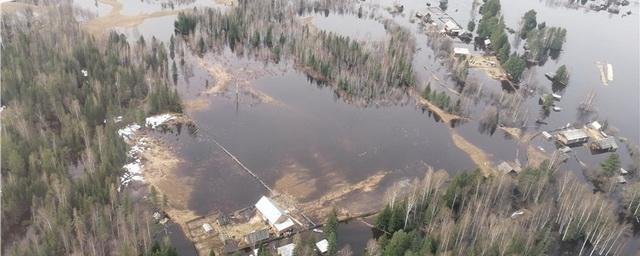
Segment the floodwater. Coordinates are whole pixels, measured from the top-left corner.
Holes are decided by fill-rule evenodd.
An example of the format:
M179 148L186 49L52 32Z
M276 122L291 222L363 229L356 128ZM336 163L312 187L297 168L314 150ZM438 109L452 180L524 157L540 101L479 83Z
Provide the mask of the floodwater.
M340 35L347 36L360 41L382 41L386 36L386 32L383 24L375 20L367 18L368 17L359 18L353 15L341 15L328 13L326 17L324 14L316 14L309 16L313 18L313 24L318 28L330 32L336 33ZM344 24L350 24L347 26Z
M390 172L369 196L357 194L348 196L350 202L362 201L377 207L386 188L395 182L421 176L427 165L453 173L475 167L469 157L452 143L450 129L454 129L470 142L487 152L494 163L505 160L522 159L525 147L499 129L493 134L481 131L477 120L487 105L483 101L471 107L472 120L459 124L454 128L436 121L432 115L417 108L412 100L404 99L394 104L360 107L338 97L331 88L315 84L285 64L278 66L285 72L269 72L252 82L252 87L272 97L274 102L261 102L241 91L236 97L233 88L220 95L201 96L207 82L213 84L216 80L195 64L187 80L181 75L178 90L185 101L205 97L206 108L187 111L200 128L199 133L158 134L174 147L185 161L180 167L179 175L193 179L193 190L189 207L201 215L215 209L230 211L253 204L266 190L214 145L213 139L217 140L272 187L285 175L294 173L307 180L313 180L311 191L302 201L317 199L338 180L354 184L380 171ZM554 129L579 120L577 107L592 89L596 94L594 105L599 113L590 119L606 120L632 143L640 144L640 89L638 76L640 49L640 12L638 3L634 2L622 10L632 9L632 15L624 17L560 5L553 1L526 0L522 1L501 1L504 20L508 27L516 28L523 14L530 9L536 10L538 22L544 21L549 26L560 26L568 29L567 40L558 59L549 59L544 65L531 68L525 76L529 85L536 88L536 94L527 99L530 121L525 128L528 132ZM459 90L448 76L448 71L427 44L428 37L420 32L420 25L413 19L415 12L422 11L427 7L423 0L406 0L404 14L392 15L383 10L379 12L416 33L417 51L414 61L420 88L435 77L453 91ZM382 24L369 18L360 19L354 15L343 14L315 15L313 21L318 28L364 40L381 40L385 35ZM535 126L532 122L539 117L537 99L542 91L551 92L551 83L543 76L564 63L572 74L569 86L559 92L563 97L559 104L565 110L551 113L545 120L549 125ZM148 19L135 28L119 30L130 36L154 37L167 42L173 30L175 15ZM349 244L358 255L371 235L370 230L357 222L341 225L341 246ZM449 0L447 13L465 28L468 21L479 17L470 0ZM124 1L123 13L130 15L164 9L159 2ZM596 61L613 64L614 80L605 86L600 81ZM584 148L575 148L578 158L591 167L596 167L608 154L593 156ZM472 71L488 90L501 93L500 84ZM581 176L582 166L573 158L561 168L574 171ZM550 152L554 148L550 143L538 138L531 143ZM199 0L179 8L211 6L213 1ZM619 142L624 167L630 164L626 147ZM513 35L509 35L512 47L521 46ZM260 67L262 63L244 59L239 61ZM396 1L378 0L382 6L390 6ZM632 252L640 243L633 241L627 252ZM184 239L184 235L172 231L172 238ZM457 46L474 47L456 41ZM438 1L429 1L436 7Z

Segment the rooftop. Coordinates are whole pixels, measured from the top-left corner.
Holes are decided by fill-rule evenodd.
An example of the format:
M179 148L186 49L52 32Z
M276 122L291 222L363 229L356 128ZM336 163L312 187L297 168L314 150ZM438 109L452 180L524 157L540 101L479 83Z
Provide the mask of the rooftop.
M320 252L321 253L326 253L328 250L328 240L324 239L316 243L316 246Z
M566 129L568 130L561 131L560 134L568 140L577 140L587 138L588 136L584 130L582 129Z
M253 245L268 238L269 238L269 234L268 229L263 229L255 231L254 231L246 235L245 238L247 243Z
M294 254L295 244L291 243L277 248L277 251L278 255L285 256L291 256Z
M275 205L275 204L272 200L265 196L262 196L258 202L255 205L256 208L269 223L276 228L277 231L281 231L290 227L294 225L293 221L291 219L284 215L283 211Z

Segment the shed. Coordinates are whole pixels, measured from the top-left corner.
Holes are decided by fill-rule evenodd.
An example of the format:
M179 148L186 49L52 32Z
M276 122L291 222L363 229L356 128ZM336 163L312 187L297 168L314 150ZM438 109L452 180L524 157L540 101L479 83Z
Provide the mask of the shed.
M620 172L623 176L624 175L628 174L628 171L623 168L620 168Z
M583 129L568 129L560 132L559 132L558 136L558 140L562 143L566 145L570 145L575 144L587 142L589 137Z
M497 167L500 172L504 174L507 174L512 172L514 173L518 173L518 169L517 171L516 168L512 167L509 163L503 161L503 162L498 165Z
M590 146L592 150L601 151L605 151L612 152L617 150L618 146L616 142L614 137L607 137L590 143Z
M207 223L204 223L202 226L202 227L204 231L204 232L208 233L212 231L213 229L211 225Z
M485 39L484 42L485 47L487 47L491 45L491 40L489 39Z
M595 121L588 124L589 127L599 131L600 130L602 129L602 125L597 121Z
M541 133L543 137L547 140L550 140L552 137L552 135L546 131L542 131Z
M262 229L260 230L252 231L252 232L246 235L245 236L245 240L247 244L252 245L256 245L256 244L269 238L269 234L268 229Z
M319 252L322 253L326 253L328 250L329 244L327 239L324 239L316 243L316 246Z
M290 256L294 255L295 244L291 243L277 248L277 254L281 256Z
M261 199L254 205L264 220L268 222L278 233L283 232L293 227L294 225L293 221L288 217L284 213L280 208L278 208L274 202L266 196L262 196Z
M622 176L617 176L616 178L617 182L621 184L624 184L628 181Z
M452 50L454 50L454 55L457 56L465 56L470 54L470 52L468 48L460 47L456 47Z

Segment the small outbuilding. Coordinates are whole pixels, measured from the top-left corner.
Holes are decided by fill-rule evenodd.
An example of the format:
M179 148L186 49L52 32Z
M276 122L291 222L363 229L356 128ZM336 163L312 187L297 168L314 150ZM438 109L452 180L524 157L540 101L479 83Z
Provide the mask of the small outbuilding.
M291 243L277 248L277 254L281 256L290 256L294 255L295 244Z
M503 161L504 162L500 163L497 167L500 172L504 174L514 173L516 174L520 172L521 168L519 167L514 167L508 163Z
M627 181L624 177L620 175L621 176L617 176L616 179L618 183L622 184L626 184L627 182Z
M552 135L546 131L542 131L541 134L545 140L548 140L552 139Z
M213 231L213 230L212 226L208 223L204 223L202 226L203 229L205 233L209 233L209 232Z
M595 121L588 124L589 127L599 131L602 129L602 125L597 121Z
M327 239L322 239L324 240L319 241L316 243L316 247L321 254L328 252L328 250L329 244Z

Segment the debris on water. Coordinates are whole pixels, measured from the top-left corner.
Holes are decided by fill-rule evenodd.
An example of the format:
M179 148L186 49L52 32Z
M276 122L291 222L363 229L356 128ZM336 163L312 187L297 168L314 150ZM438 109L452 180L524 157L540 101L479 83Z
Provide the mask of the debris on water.
M166 122L175 118L175 116L171 114L159 114L161 115L157 115L149 117L146 118L145 121L146 126L151 128L155 128L160 125Z

